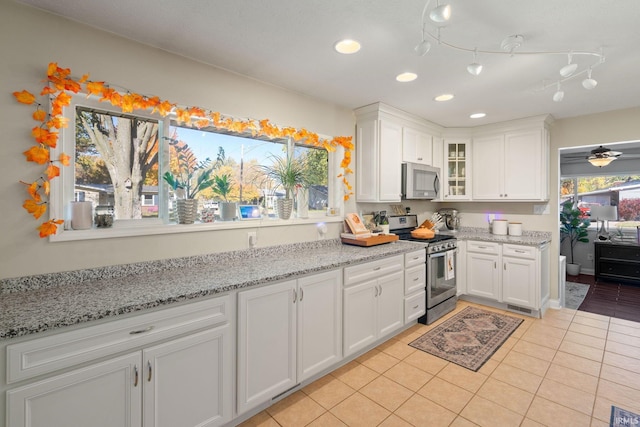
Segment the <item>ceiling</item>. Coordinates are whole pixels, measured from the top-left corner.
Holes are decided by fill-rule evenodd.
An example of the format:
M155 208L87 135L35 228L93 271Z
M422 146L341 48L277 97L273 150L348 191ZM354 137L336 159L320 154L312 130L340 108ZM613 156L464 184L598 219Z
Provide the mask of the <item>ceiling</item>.
M448 48L432 39L433 48L424 56L418 56L413 49L421 40L421 14L427 0L122 0L97 1L75 0L19 0L23 3L171 52L352 109L380 101L447 127L466 127L549 113L557 119L638 106L640 98L640 24L640 5L637 0L493 0L473 1L451 0L452 18L441 32L441 40L472 49L501 51L501 40L516 33L524 37L524 43L516 52L545 50L564 53L552 55L477 55L485 70L478 76L469 75L465 67L474 60L472 53ZM599 85L589 92L581 86L585 73L562 84L565 94L563 102L552 101L561 67L568 64L568 51L597 51L602 48L607 60L592 71ZM334 43L343 38L354 38L363 44L359 53L342 56L333 50ZM409 83L397 83L394 76L406 70L418 74L418 79ZM597 58L574 55L573 60L584 68L596 62ZM454 93L455 99L445 103L436 103L432 98L444 92ZM486 112L486 118L473 120L468 116L475 112ZM553 86L543 91L544 82Z

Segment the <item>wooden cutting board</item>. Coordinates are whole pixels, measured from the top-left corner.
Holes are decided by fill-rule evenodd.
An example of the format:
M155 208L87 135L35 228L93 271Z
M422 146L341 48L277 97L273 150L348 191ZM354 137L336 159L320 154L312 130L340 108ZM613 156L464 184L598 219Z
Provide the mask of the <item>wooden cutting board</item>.
M378 245L388 243L399 240L399 236L394 234L388 234L382 235L372 236L367 238L359 239L346 238L342 237L342 243L345 244L361 246L366 247Z

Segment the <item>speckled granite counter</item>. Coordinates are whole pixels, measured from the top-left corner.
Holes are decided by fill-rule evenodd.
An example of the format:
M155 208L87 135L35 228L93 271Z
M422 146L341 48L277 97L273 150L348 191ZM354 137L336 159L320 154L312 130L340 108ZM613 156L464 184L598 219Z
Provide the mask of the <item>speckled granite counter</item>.
M22 336L47 330L206 296L329 269L339 268L355 263L375 260L420 249L425 244L401 241L370 247L363 247L344 245L338 240L296 244L175 259L11 279L0 280L0 339Z
M522 236L498 235L489 233L488 228L462 227L458 232L450 232L442 231L440 232L450 234L461 240L475 240L502 243L507 243L534 246L539 246L551 241L551 232L546 232L532 231L524 230Z

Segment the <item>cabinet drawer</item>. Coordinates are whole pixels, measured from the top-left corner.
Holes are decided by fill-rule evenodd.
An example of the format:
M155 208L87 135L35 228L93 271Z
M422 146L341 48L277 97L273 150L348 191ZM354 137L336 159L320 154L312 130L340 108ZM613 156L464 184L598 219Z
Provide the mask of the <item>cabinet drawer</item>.
M409 268L405 270L405 274L404 285L405 295L407 295L425 288L426 284L426 269L425 264L421 264L416 266Z
M475 241L469 240L471 241L467 241L467 252L472 252L488 254L496 255L500 255L501 243L479 241Z
M535 260L537 251L536 247L519 245L503 244L502 252L503 256L531 259Z
M426 261L426 249L422 249L414 252L406 253L404 256L405 268L409 268L420 264L424 265Z
M405 297L405 324L412 321L417 319L426 313L426 291L423 290L409 297Z
M344 268L344 285L347 286L353 285L367 280L376 279L382 276L399 271L402 271L404 267L404 255L399 255L387 258Z
M65 368L168 338L203 328L228 322L230 318L230 297L228 295L127 318L35 339L7 346L7 383L12 383Z

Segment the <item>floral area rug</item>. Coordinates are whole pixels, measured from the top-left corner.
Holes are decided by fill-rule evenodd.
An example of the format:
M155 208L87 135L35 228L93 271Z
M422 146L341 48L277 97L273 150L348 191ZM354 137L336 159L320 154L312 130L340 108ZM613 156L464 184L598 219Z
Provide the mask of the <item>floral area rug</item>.
M460 312L409 344L411 346L466 368L476 372L500 347L522 322L522 319L473 307L467 307Z
M610 427L619 427L640 426L640 415L631 412L617 407L616 406L612 406L610 422Z
M566 282L565 287L565 308L574 309L578 309L584 300L590 288L589 285L571 282Z

